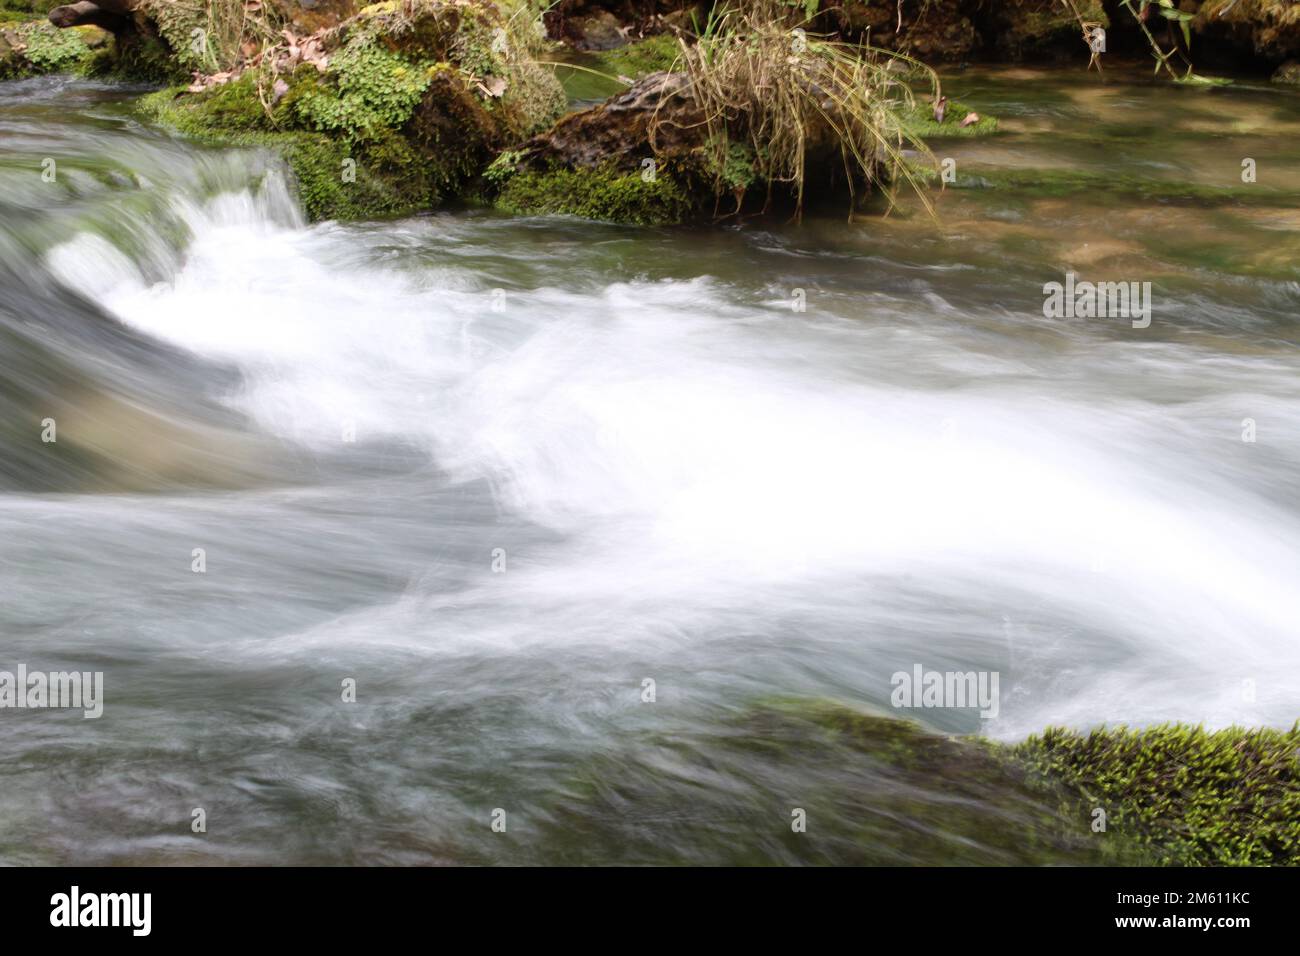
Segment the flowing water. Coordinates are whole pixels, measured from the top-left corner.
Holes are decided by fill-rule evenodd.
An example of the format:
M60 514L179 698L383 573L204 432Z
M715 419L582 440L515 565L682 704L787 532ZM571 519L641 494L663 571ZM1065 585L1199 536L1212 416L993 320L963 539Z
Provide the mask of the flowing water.
M1022 839L984 844L931 822L948 782L894 777L868 754L816 743L793 715L823 699L952 731L1015 740L1053 724L1189 722L1290 726L1300 686L1300 214L1291 180L1300 164L1300 97L1268 89L1185 91L1070 74L1003 70L951 78L954 94L1003 120L1003 136L937 147L968 187L992 169L1056 170L1209 189L1204 196L1125 189L951 188L939 198L939 224L905 206L888 219L663 231L459 210L395 222L306 225L281 166L265 154L199 148L132 118L132 91L54 78L0 86L0 669L103 671L105 712L0 710L0 859L9 862L994 862L1027 858ZM1043 318L1043 287L1070 269L1089 279L1152 281L1152 321ZM893 709L891 675L914 668L999 672L998 712ZM810 832L791 837L791 807L808 809ZM1014 834L1033 826L1029 810L1001 821ZM1242 183L1242 159L1256 160L1258 182Z

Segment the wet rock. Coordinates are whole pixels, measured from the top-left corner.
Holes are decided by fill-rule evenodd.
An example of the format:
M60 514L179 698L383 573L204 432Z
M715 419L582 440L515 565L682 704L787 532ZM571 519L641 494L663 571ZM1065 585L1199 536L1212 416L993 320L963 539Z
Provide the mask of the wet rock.
M487 172L499 208L517 214L545 214L564 213L595 219L648 225L678 223L694 218L703 209L706 194L695 152L704 140L704 116L692 97L685 74L661 72L649 75L603 104L566 116L546 132L501 155Z
M582 49L597 51L614 49L626 43L624 31L616 17L608 11L600 11L593 15L576 21L574 28L581 37Z
M1300 60L1291 59L1285 62L1275 71L1271 79L1275 83L1291 85L1300 85Z
M597 106L563 117L553 128L530 141L521 148L520 163L537 168L559 163L567 166L593 168L612 164L625 169L638 168L642 159L654 157L662 159L680 158L698 146L704 135L700 131L704 118L690 94L689 82L685 74L660 72L647 76L622 93Z
M545 11L544 20L548 35L580 51L601 51L619 48L629 42L658 33L691 28L693 21L692 12L700 23L707 14L708 0L560 0Z

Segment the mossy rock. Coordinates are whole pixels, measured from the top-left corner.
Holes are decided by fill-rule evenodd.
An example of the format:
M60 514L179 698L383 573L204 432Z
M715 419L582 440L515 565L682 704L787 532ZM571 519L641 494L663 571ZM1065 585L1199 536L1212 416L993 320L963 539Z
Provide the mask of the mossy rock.
M65 0L0 0L0 13L11 13L25 20L41 19L52 9Z
M1122 727L1082 733L1055 727L1011 749L1011 753L1030 767L1078 792L1083 800L1106 811L1108 831L1149 848L1161 863L1212 866L1245 865L1295 865L1300 862L1300 723L1289 730L1232 728L1211 732L1199 727L1167 725L1138 730Z
M106 43L107 35L96 27L83 27L61 30L44 21L28 20L11 26L0 24L0 79L13 79L57 73L86 73L96 48Z
M476 181L487 163L505 143L549 125L563 108L564 96L557 79L528 60L494 5L425 0L413 9L393 3L370 5L325 37L328 65L322 72L312 63L300 63L291 74L249 70L233 81L196 94L174 89L148 98L143 108L155 119L210 143L277 149L291 163L306 212L313 219L348 219L410 214L477 192Z
M589 65L593 69L611 76L638 79L655 72L670 71L680 67L681 46L676 36L669 34L660 34L645 38L611 50L600 51L590 54Z
M170 127L198 141L218 146L257 148L274 151L288 162L303 209L310 220L359 220L412 214L432 207L443 199L413 147L392 130L362 142L276 124L292 113L293 101L287 96L268 114L258 99L252 74L199 95L188 95L176 87L147 95L137 105L146 118Z
M666 225L686 222L698 214L698 205L671 170L656 169L652 178L640 172L627 172L611 166L592 169L558 167L543 171L511 171L509 167L510 153L505 153L489 169L489 178L501 185L494 204L503 211L519 215L572 215L595 220L640 225Z
M913 722L863 711L833 700L772 699L710 721L714 729L644 735L581 764L538 814L548 860L553 863L760 865L775 864L862 865L1255 865L1300 863L1300 791L1297 787L1298 731L1228 729L1212 733L1184 726L1075 732L1052 730L1017 745L937 734ZM801 811L806 825L800 830L791 825Z
M590 760L577 769L540 816L548 854L557 863L712 865L1095 865L1142 862L1123 841L1091 832L1086 816L1066 817L1059 811L1069 794L1050 785L994 744L933 734L914 724L823 700L775 700L717 719L714 731L657 734Z

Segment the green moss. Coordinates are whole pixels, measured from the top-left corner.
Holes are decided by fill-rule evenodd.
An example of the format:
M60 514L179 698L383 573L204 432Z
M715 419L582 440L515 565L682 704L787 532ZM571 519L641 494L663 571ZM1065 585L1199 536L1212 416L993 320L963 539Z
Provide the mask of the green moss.
M505 143L518 140L553 121L565 104L557 79L532 61L526 40L509 33L514 28L493 4L420 0L413 4L382 3L368 7L327 37L328 58L325 72L303 63L290 75L250 69L233 81L193 95L174 88L145 98L140 106L148 117L211 144L269 148L281 153L293 169L301 200L310 217L350 219L405 214L431 208L471 191L491 156Z
M468 88L478 92L484 109L493 114L494 122L512 138L522 138L544 129L562 113L567 103L562 86L552 72L536 63L531 19L487 3L449 3L442 0L417 0L413 11L393 2L375 4L364 8L346 28L347 46L374 38L420 67L456 70Z
M724 189L733 193L742 193L754 185L760 178L755 166L756 155L754 150L748 143L731 141L726 144L725 150L707 149L705 155L712 156L721 154L722 158L718 168L711 170Z
M497 156L487 168L484 173L484 178L487 184L494 188L499 188L518 172L518 165L524 154L519 150L506 150Z
M493 171L498 181L506 181L495 201L499 209L520 215L568 214L596 220L642 225L658 225L682 223L694 217L697 207L672 172L661 167L653 178L647 180L638 172L628 173L613 169L570 169L558 168L543 172L523 171L507 177L500 167Z
M964 104L950 100L946 108L945 122L941 124L934 122L933 107L929 102L919 102L903 116L904 129L909 134L923 139L954 138L969 138L989 135L997 132L998 124L996 117L982 115L978 122L962 128L961 121L972 111Z
M269 115L259 102L252 73L200 95L188 95L176 87L147 95L139 100L139 108L145 117L212 145L270 149L284 158L292 171L300 202L310 219L356 220L410 214L435 206L442 199L429 172L429 166L393 131L383 131L363 142L278 125L291 118L292 105L285 96ZM301 82L310 82L310 66Z
M93 53L86 41L86 34L80 29L61 30L44 21L29 21L7 29L18 42L18 47L0 58L0 78L8 79L57 73L83 72ZM10 46L9 41L0 41L6 49Z
M1054 727L1011 750L1031 768L1078 791L1087 803L1106 810L1108 830L1151 848L1164 863L1195 865L1293 865L1300 862L1300 724L1287 731L1232 728L1215 732L1179 725L1166 725L1143 730L1101 729L1084 734Z
M294 98L293 105L303 125L324 132L335 132L358 138L372 138L384 131L399 127L410 118L429 84L434 66L413 62L381 45L375 38L359 33L330 59L325 81Z

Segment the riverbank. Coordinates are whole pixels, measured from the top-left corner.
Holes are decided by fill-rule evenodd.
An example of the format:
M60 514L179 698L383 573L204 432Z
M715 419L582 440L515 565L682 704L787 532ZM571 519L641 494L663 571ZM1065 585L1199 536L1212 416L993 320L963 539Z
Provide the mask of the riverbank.
M806 19L778 3L731 15L700 4L670 2L632 14L618 4L564 2L541 15L525 3L410 1L356 8L345 2L308 14L291 2L217 31L217 16L161 14L145 0L111 0L131 5L132 16L107 20L115 35L106 48L100 26L75 26L66 34L47 24L19 23L8 44L11 77L51 70L194 77L143 101L146 118L215 144L273 148L291 165L305 209L312 219L360 219L409 214L454 203L489 203L515 215L565 214L645 225L718 222L738 216L801 216L805 204L879 216L903 194L917 194L928 208L935 188L960 182L930 149L936 140L994 135L999 120L945 96L939 77L921 61L941 63L974 53L1003 60L1076 54L1088 86L1107 41L1140 35L1172 79L1190 80L1169 65L1176 54L1187 66L1192 29L1214 31L1206 10L1186 17L1186 37L1165 48L1141 16L1044 0L1023 0L995 16L956 2L896 10L888 19L870 3L829 3ZM1223 20L1258 28L1282 16L1255 54L1266 65L1291 53L1286 17L1258 3ZM1049 171L1014 170L1010 186L1052 179L1068 192L1114 186ZM58 9L49 16L61 26L95 18ZM569 84L569 114L555 72ZM1092 51L1090 31L1110 29ZM99 35L95 52L82 40L87 31ZM192 33L200 52L180 45ZM747 89L766 91L746 102Z

